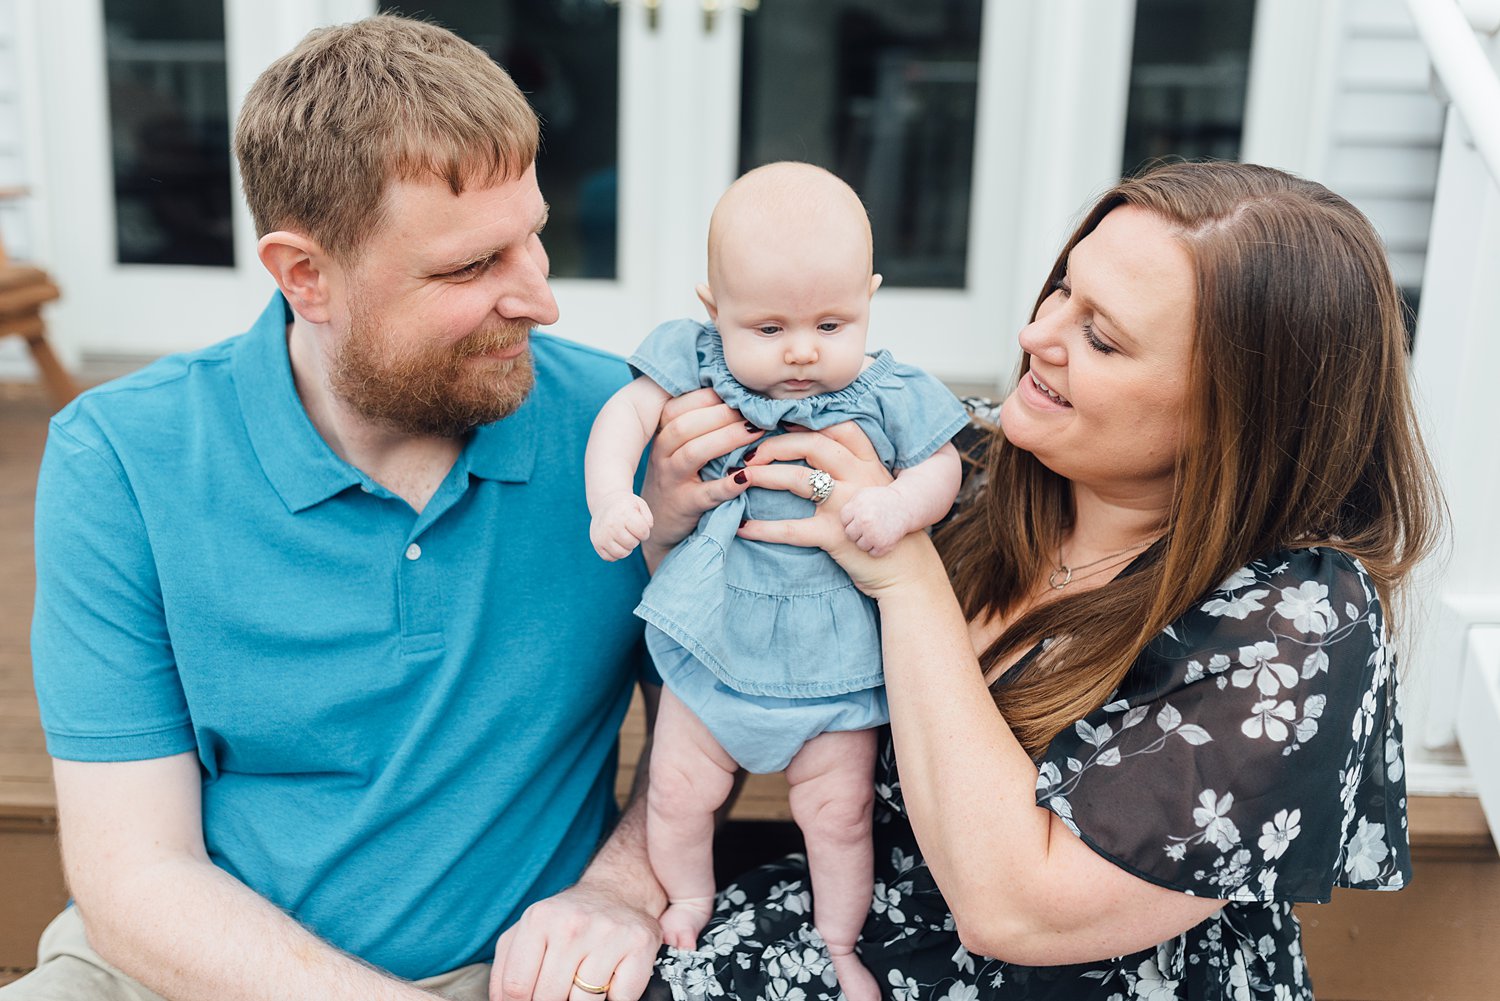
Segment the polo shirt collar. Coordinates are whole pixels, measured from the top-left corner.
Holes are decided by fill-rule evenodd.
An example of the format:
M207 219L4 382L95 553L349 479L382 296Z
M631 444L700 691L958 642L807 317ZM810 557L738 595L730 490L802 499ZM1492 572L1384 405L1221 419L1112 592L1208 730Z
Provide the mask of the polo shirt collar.
M361 472L338 456L316 430L298 396L290 365L287 328L294 315L279 289L251 329L239 340L234 359L234 380L247 431L261 468L290 511L299 513L349 488L371 482ZM477 428L458 461L472 476L508 482L528 482L534 465L540 401L535 389L519 409L507 419Z
M538 435L542 422L540 418L544 403L542 386L536 385L514 413L504 419L476 428L459 462L467 461L469 474L477 478L516 483L528 482L533 471L538 443Z

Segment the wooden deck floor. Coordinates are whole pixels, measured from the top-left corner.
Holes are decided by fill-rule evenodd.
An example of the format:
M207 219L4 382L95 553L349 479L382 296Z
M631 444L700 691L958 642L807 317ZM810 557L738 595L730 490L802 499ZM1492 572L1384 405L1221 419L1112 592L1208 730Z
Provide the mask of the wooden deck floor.
M31 680L29 634L34 582L32 540L33 493L51 406L36 387L0 382L0 902L0 985L20 975L34 959L34 942L44 922L64 904L66 896L58 869L55 842L55 800Z
M26 812L36 816L49 815L54 805L49 764L43 746L31 681L29 634L34 582L32 543L33 493L51 407L39 391L30 386L0 383L0 803L5 803L7 815Z

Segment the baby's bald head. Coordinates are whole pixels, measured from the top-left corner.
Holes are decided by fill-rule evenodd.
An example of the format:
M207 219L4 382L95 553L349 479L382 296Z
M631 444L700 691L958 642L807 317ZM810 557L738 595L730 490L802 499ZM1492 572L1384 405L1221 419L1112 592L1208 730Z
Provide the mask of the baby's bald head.
M748 172L731 185L717 203L710 222L708 241L708 276L710 287L721 290L726 280L732 281L745 242L772 243L789 249L813 251L820 255L843 255L868 278L873 269L871 228L865 208L852 188L831 172L808 163L787 161L768 164Z

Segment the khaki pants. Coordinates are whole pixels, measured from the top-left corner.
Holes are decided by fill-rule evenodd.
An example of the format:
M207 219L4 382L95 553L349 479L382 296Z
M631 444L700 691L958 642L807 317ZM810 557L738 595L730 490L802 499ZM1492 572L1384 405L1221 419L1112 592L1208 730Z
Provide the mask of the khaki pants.
M39 943L37 969L14 983L0 988L0 1001L164 1001L160 997L110 965L92 949L87 940L82 920L75 907L69 907L44 930ZM487 1001L490 965L478 963L416 982L417 987L456 1001Z

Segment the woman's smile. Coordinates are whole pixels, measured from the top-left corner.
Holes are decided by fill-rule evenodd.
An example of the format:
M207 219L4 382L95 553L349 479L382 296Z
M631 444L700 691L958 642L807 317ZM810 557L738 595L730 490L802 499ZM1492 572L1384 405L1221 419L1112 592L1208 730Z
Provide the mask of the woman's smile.
M1034 371L1028 371L1028 377L1033 386L1037 390L1053 403L1065 408L1071 408L1071 403L1064 397L1056 392L1036 375Z

